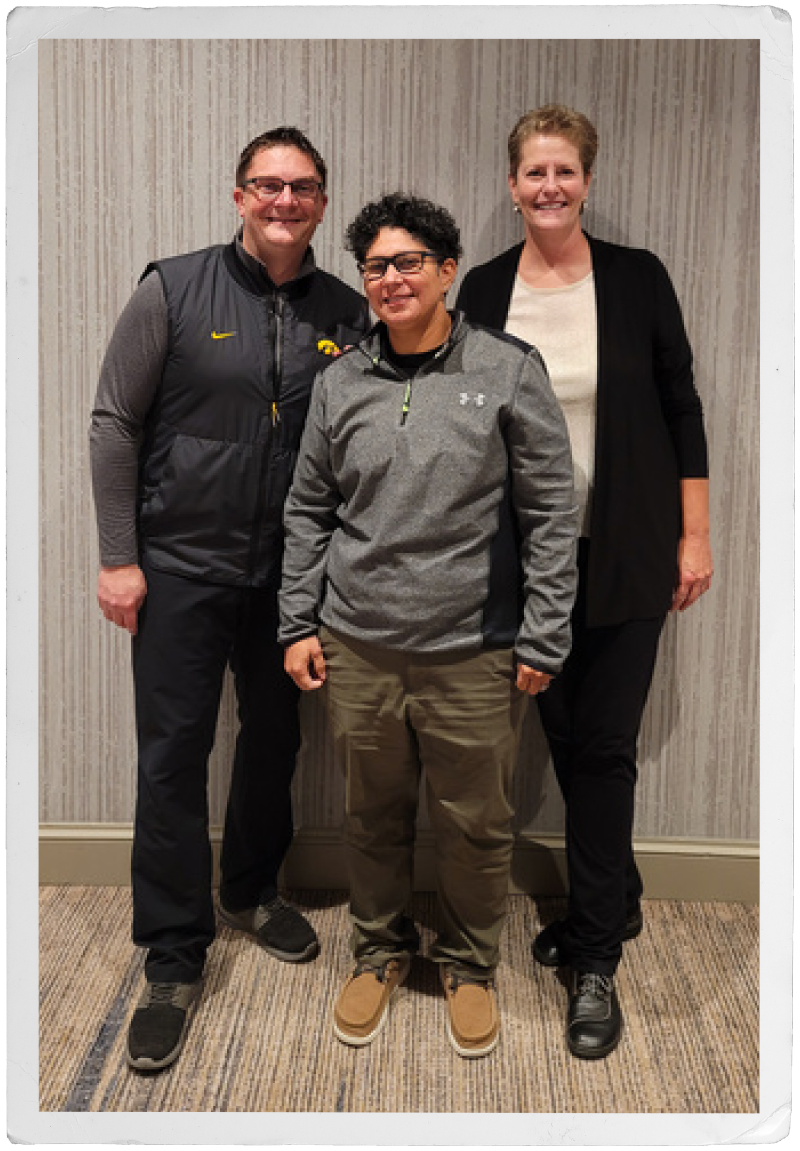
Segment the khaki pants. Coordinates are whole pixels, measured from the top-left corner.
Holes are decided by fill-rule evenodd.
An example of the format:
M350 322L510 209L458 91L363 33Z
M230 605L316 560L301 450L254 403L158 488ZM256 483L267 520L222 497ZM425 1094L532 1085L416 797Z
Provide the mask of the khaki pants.
M337 752L346 773L346 810L344 831L350 886L350 900L355 958L379 961L416 952L420 940L410 915L415 826L421 775L424 769L429 814L434 834L440 930L429 957L474 977L490 977L499 959L499 940L506 914L512 846L510 787L527 697L516 688L514 654L509 648L464 656L414 655L377 648L323 628L320 636L328 671L325 693Z

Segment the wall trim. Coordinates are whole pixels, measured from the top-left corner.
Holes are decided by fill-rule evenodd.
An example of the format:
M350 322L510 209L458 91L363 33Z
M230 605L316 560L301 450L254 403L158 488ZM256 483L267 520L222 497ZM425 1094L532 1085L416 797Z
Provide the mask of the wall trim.
M749 841L713 840L642 839L636 841L637 860L645 882L645 898L754 903L759 901L759 845ZM41 885L126 886L130 882L131 824L40 824L39 849L39 881ZM302 889L347 889L341 838L336 829L302 829L298 831L284 867L283 880L287 887ZM545 896L562 896L567 888L563 840L559 835L524 833L518 836L512 868L511 891ZM425 829L418 834L414 886L419 890L433 890L434 858L432 833ZM212 828L211 837L216 881L222 828Z

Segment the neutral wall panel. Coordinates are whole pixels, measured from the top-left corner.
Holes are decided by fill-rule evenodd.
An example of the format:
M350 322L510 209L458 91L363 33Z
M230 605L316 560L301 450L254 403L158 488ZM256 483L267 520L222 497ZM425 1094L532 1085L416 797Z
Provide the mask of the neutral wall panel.
M462 230L465 270L522 238L521 225L510 209L506 178L506 135L522 111L551 99L584 109L597 124L601 143L585 226L600 238L654 249L668 267L683 306L707 418L711 457L713 543L718 574L711 592L690 613L667 622L642 732L637 834L647 837L756 840L758 832L758 73L757 41L40 40L41 306L41 817L44 822L125 822L132 819L135 763L128 640L104 621L94 605L97 553L89 479L87 424L102 355L117 316L148 260L230 239L238 222L231 195L238 152L251 137L276 123L297 123L317 143L329 164L330 202L314 243L319 263L358 287L353 258L341 247L345 227L366 200L396 187L417 191L451 208ZM343 790L319 699L303 700L304 741L295 788L297 822L310 829L339 825ZM563 813L533 707L515 784L518 828L558 832ZM210 817L222 820L236 710L228 684L210 767Z

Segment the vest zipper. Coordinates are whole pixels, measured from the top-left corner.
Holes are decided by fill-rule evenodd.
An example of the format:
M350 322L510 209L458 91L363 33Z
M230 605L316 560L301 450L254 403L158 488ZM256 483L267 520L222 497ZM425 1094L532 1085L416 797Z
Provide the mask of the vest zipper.
M273 295L273 315L274 319L273 332L273 361L274 367L273 390L272 417L273 427L280 423L280 417L279 406L282 381L282 335L284 299L278 292Z
M272 456L274 439L280 420L279 405L282 370L282 325L283 297L276 292L272 295L271 306L269 301L265 301L268 326L272 347L271 365L272 369L272 398L269 422L267 426L267 439L260 461L254 523L249 552L248 577L251 581L255 575L258 562L262 528L266 513L267 501L267 485L270 461Z

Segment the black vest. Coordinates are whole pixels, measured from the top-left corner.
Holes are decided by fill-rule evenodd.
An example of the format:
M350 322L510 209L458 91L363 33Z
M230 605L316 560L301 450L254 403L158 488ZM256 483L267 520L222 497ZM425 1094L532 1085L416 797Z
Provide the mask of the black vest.
M169 316L170 348L158 394L148 416L140 459L139 537L144 555L154 567L171 573L224 584L260 586L279 579L282 547L282 511L292 476L315 373L329 362L332 350L357 341L368 326L364 299L336 278L315 269L279 289L244 266L231 243L150 264L161 277Z

